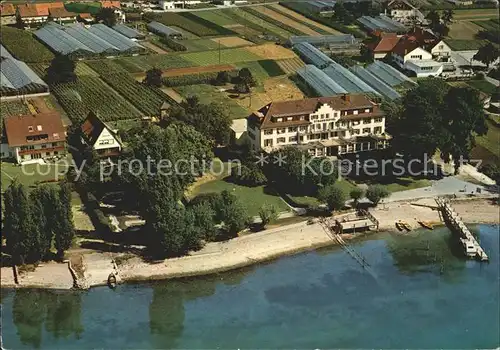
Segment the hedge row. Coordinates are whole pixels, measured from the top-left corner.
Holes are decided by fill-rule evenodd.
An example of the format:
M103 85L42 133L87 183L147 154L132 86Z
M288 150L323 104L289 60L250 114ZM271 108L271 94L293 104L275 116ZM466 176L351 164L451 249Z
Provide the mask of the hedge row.
M365 33L355 28L350 28L340 23L332 21L330 18L323 17L317 13L312 12L305 8L302 3L298 2L279 2L279 4L283 6L296 12L301 14L307 18L330 27L344 33L351 34L357 38L361 38L363 39L367 37Z
M166 36L161 36L159 40L160 42L169 48L175 51L187 51L187 49L185 46L178 42Z
M216 78L219 72L207 72L203 73L198 73L186 75L171 77L164 77L163 80L164 85L171 87L187 85L212 84ZM231 77L237 75L237 69L232 71L227 71Z
M243 7L242 9L250 14L276 26L280 28L293 34L301 36L306 34L299 30L283 23L273 18L261 13L258 11L250 7Z

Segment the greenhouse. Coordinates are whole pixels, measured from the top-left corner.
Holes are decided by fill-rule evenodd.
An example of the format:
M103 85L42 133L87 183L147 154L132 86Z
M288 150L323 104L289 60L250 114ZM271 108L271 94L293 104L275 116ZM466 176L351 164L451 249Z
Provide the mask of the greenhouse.
M2 58L0 62L0 88L1 96L10 96L31 94L48 92L49 89L46 83L39 77L23 62L16 59L0 44L0 52Z
M117 24L112 28L116 31L130 39L135 39L140 40L145 38L145 35L137 30L123 24Z
M36 37L42 41L54 51L58 53L80 57L89 56L95 54L102 54L113 55L123 53L137 52L143 50L144 48L132 40L112 29L102 24L97 24L87 28L80 24L76 24L65 26L61 26L55 23L49 23L34 33Z
M325 68L332 63L334 63L334 61L324 53L309 43L305 42L304 43L300 43L294 46L293 48L302 59L307 63L312 64L320 69Z
M307 36L291 36L288 41L288 44L292 46L297 44L306 42L312 45L317 46L346 46L359 45L358 41L353 35L349 34L344 34L340 35L329 35Z
M397 33L404 32L408 31L406 27L400 23L384 15L380 15L376 17L367 16L363 16L357 19L358 22L370 31L377 31Z
M359 78L368 84L385 97L392 100L396 99L402 96L390 86L385 83L367 70L360 66L353 66L348 69L355 74Z
M182 33L176 30L161 23L154 21L147 24L147 26L148 30L152 32L162 36L177 37L182 37Z
M350 71L337 63L334 63L329 66L323 70L331 79L337 83L349 93L372 93L376 95L380 95L374 89L356 76Z
M418 84L417 83L404 74L399 71L395 68L385 63L379 61L375 61L367 67L369 71L388 84L392 86L399 85L405 82L408 82L414 85ZM389 84L390 80L394 81L394 84Z
M320 96L324 97L347 93L347 91L335 82L327 75L320 69L313 65L306 65L306 66L298 70L297 71L298 76L308 85Z

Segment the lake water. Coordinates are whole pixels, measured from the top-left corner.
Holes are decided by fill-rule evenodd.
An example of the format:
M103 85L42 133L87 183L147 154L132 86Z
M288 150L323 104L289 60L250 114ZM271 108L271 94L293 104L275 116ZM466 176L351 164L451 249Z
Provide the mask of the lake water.
M495 348L499 346L499 226L473 226L490 258L490 264L464 260L446 228L406 236L384 233L353 244L371 266L367 271L341 249L333 248L289 257L241 271L197 279L121 285L115 290L102 287L83 292L54 292L27 290L2 290L3 347L10 349L88 349L95 348L118 349L185 348L388 348Z

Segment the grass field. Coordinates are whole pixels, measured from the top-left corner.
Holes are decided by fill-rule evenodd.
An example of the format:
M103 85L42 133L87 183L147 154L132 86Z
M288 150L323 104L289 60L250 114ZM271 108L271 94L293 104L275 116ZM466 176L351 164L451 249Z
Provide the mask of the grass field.
M312 27L310 28L317 28L316 31L323 31L327 34L342 34L334 29L312 20L304 16L281 5L277 4L272 4L267 7L269 7L283 14L295 19L299 22Z
M16 58L26 63L37 62L49 62L54 58L54 54L34 37L31 32L6 26L2 26L0 32L0 40L3 46Z
M489 19L498 17L498 10L492 9L455 9L454 12L453 18L455 21L460 20L472 20Z
M282 23L287 26L294 28L301 32L305 35L310 35L314 36L321 35L320 33L307 26L303 24L297 19L292 19L275 11L269 7L259 6L252 8L260 13L270 18L278 21Z
M213 40L211 39L196 39L192 40L179 40L178 42L183 45L187 48L187 51L203 51L217 49L219 48L219 44Z
M196 195L207 193L219 193L226 190L238 197L247 210L247 214L250 216L257 216L261 207L265 204L268 205L273 205L277 208L279 212L288 211L289 209L285 202L276 194L265 186L253 187L247 187L228 182L223 179L218 179L220 180L211 181L198 186L192 193Z
M488 41L484 40L472 40L450 39L446 39L446 43L451 49L455 51L476 50L488 43Z
M282 75L286 74L275 61L271 60L260 60L255 62L249 62L238 64L237 63L237 67L241 69L245 67L251 70L253 76L257 79L259 83L262 83L265 79Z
M472 80L468 82L468 86L469 85L476 89L489 95L492 95L496 90L496 86L486 80Z
M234 19L230 17L225 15L223 12L214 10L209 10L211 11L200 11L194 12L195 15L206 20L214 23L220 26L224 26L237 24L237 23Z
M378 184L382 185L388 189L391 193L413 189L430 186L431 182L426 179L417 179L409 177L397 177L397 178L386 176L388 177L378 178L374 179L371 181L366 182L366 184L371 185Z
M469 21L456 21L451 24L450 29L448 36L453 39L470 40L475 40L477 34L481 29L481 27Z
M231 49L227 49L203 52L188 53L180 55L183 59L189 62L193 65L200 65L198 66L221 64L229 64L242 62L257 61L261 59L260 57L256 55L251 53L243 48L233 48Z
M21 166L10 162L0 162L1 176L1 183L2 193L7 188L14 179L17 179L19 182L27 187L33 186L40 182L47 181L53 181L57 179L61 180L63 176L57 174L61 174L65 173L67 168L61 163L61 166L42 164L30 164ZM70 156L68 159L71 160Z
M322 204L317 198L308 196L293 196L289 194L287 196L293 201L297 204L301 206L308 206L313 207ZM355 188L356 186L350 182L343 179L334 183L341 188L344 192L346 194L346 198L349 198L349 194L351 190Z
M486 30L492 30L490 31L498 30L500 29L500 25L498 21L498 19L490 19L492 20L476 21L472 22L478 25Z
M244 21L249 21L260 27L265 31L283 38L287 38L293 34L277 26L255 16L241 9L231 9L229 10L234 19L240 18Z
M188 67L193 65L193 63L183 58L182 55L169 55L148 55L132 57L128 57L118 58L113 61L117 63L130 73L134 73L143 72L155 67L162 69L177 68Z
M213 86L204 84L198 85L180 86L173 89L185 98L190 96L195 95L199 97L201 103L215 103L228 108L231 118L234 119L244 118L249 115L250 111L242 107L235 101L227 96L226 92L217 90L219 89Z
M487 123L488 127L488 131L486 135L482 136L476 137L476 147L472 150L471 154L471 158L480 159L487 163L499 164L500 160L500 150L499 146L500 142L500 128L496 127L492 122L488 120Z

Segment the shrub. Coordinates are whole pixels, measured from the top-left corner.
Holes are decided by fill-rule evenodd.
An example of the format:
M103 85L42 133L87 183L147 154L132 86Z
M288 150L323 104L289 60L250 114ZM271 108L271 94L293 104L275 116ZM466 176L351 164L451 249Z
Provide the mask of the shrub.
M356 187L350 191L350 198L353 199L355 205L357 205L358 201L364 196L364 190L358 187Z
M272 205L268 205L264 204L260 209L259 212L259 216L261 220L262 227L266 227L269 224L274 222L278 219L279 215L278 211L276 207Z
M375 206L379 203L381 199L388 197L390 195L390 191L385 187L381 185L373 185L369 186L366 192L366 196Z
M345 204L346 199L346 195L343 189L336 184L326 186L319 190L318 197L319 200L327 204L331 210L339 210L343 208Z

